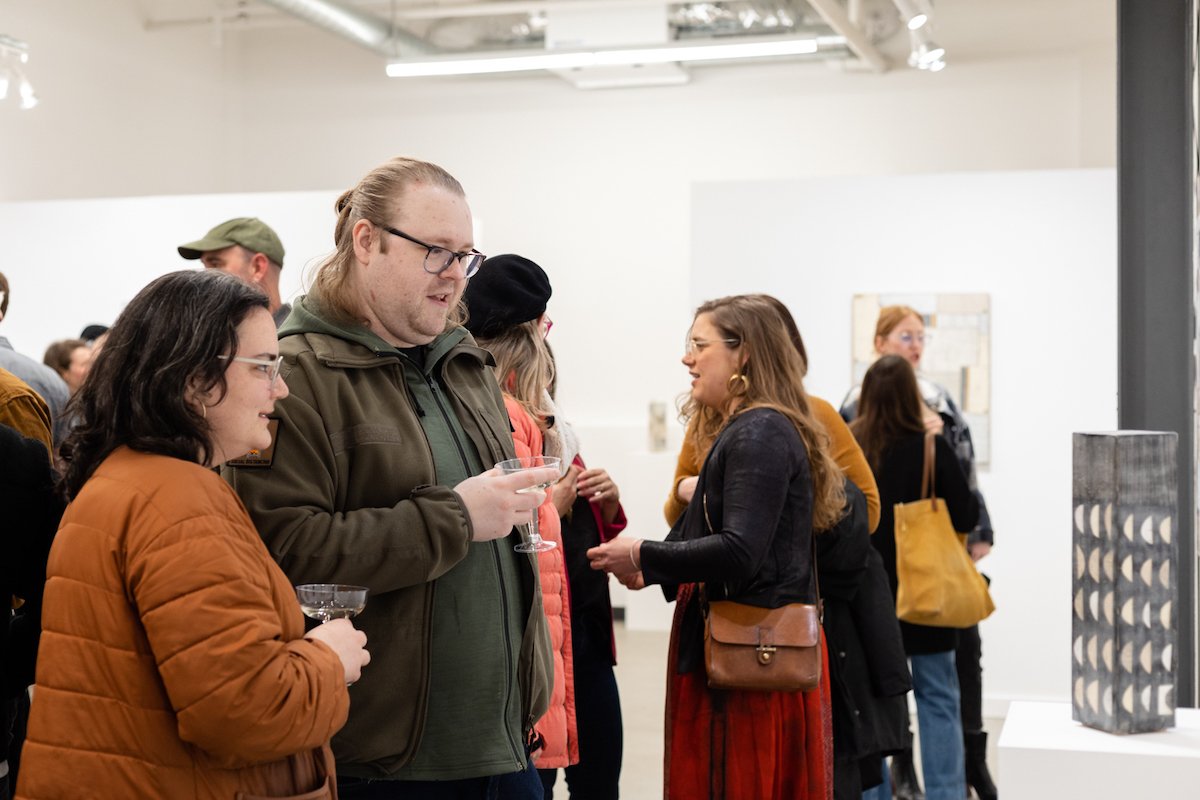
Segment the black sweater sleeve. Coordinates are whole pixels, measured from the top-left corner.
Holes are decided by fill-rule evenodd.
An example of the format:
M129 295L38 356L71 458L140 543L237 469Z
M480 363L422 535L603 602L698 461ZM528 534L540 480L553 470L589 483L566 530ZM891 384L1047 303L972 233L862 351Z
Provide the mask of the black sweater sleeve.
M720 535L706 535L686 541L642 542L640 555L643 575L647 583L680 583L693 581L738 582L748 580L759 572L769 551L776 526L788 497L789 486L798 469L808 472L807 456L803 444L791 423L779 413L759 414L727 432L719 452L714 452L698 491L721 491L721 518L712 517ZM703 503L703 497L696 497L692 503Z
M971 489L952 448L941 436L934 437L936 457L935 468L935 478L936 494L945 500L950 517L955 530L961 533L969 533L975 529L979 516L979 503L975 493Z

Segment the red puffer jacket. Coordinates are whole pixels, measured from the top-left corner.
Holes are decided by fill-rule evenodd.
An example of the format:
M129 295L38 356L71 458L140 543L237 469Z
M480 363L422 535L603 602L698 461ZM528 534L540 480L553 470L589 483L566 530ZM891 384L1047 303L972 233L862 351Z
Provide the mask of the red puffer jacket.
M546 501L538 510L539 531L542 538L557 543L556 548L537 554L544 607L548 622L554 663L554 684L549 709L534 727L545 739L544 748L535 754L535 765L540 769L562 768L577 763L579 759L574 687L569 589L561 539L560 518L548 491ZM518 456L543 455L543 434L532 418L515 400L505 394L505 404L512 423L515 451Z

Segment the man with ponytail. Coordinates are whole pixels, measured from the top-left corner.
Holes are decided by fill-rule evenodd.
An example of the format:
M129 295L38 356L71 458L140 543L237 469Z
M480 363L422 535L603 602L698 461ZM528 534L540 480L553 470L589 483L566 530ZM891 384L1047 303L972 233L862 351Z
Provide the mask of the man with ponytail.
M535 557L514 552L509 534L545 499L542 492L517 493L559 477L554 469L506 475L492 466L515 455L509 423L490 357L461 325L463 290L485 257L474 248L472 219L463 188L445 169L413 159L395 158L376 168L336 201L335 251L318 269L309 294L299 299L278 334L290 396L276 403L277 441L273 451L254 454L227 471L272 552L292 581L355 584L369 588L367 607L355 621L371 640L373 665L352 688L350 720L333 741L340 798L541 798L541 783L528 758L539 742L533 726L548 708L554 673Z

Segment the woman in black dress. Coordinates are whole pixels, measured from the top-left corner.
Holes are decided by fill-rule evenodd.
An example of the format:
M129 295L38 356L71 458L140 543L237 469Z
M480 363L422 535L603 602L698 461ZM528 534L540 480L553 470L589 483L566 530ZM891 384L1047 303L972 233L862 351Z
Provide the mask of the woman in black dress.
M895 597L897 582L893 505L920 499L926 434L915 374L909 362L900 356L886 355L874 363L864 378L857 416L850 426L874 471L881 498L881 522L871 541L880 553ZM957 630L901 622L901 631L914 682L927 800L961 800L966 794L959 688L954 658ZM936 459L935 494L945 502L955 530L964 533L974 530L980 509L950 445L941 437L928 433L934 438Z

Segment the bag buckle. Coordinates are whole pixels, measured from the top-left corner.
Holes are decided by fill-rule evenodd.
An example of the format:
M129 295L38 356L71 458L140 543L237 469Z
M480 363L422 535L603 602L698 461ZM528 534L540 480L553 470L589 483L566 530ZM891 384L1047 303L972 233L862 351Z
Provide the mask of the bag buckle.
M770 645L760 643L756 649L758 656L759 663L765 666L770 665L772 661L777 648Z

